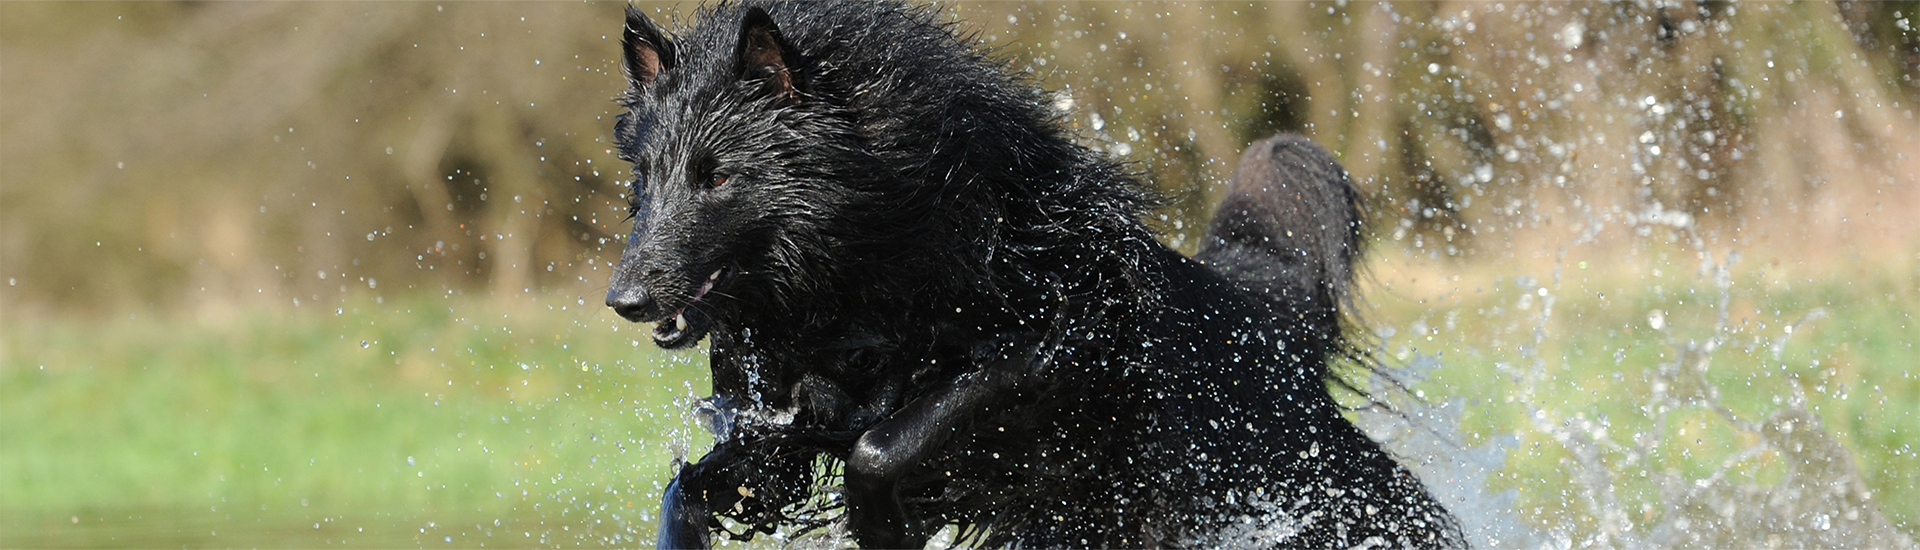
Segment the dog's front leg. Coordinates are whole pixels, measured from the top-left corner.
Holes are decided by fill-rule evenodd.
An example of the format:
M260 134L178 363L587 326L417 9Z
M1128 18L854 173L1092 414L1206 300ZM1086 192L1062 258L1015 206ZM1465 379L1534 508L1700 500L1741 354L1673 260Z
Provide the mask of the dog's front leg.
M921 548L931 534L908 514L898 494L898 482L915 465L931 457L964 422L1013 390L1019 374L989 368L961 376L935 392L911 403L868 430L858 439L846 463L845 478L849 528L856 541L864 548Z
M695 463L683 464L665 489L662 499L656 545L659 550L684 549L704 550L711 547L711 513L705 492L711 483L710 472L724 468L718 465L733 460L736 446L728 444L728 439L735 427L739 409L732 405L733 401L720 395L696 402L692 412L715 438L715 447Z
M707 469L700 466L708 461L704 458L700 463L684 465L667 486L663 495L656 547L661 550L704 550L710 548L710 530L708 524L711 518L704 495L700 494L706 484L701 475Z
M728 440L718 444L698 461L684 466L667 486L662 498L659 528L656 545L660 550L705 550L711 547L711 535L718 524L712 512L715 508L723 510L739 501L733 488L741 484L733 477L742 473L742 460L752 456L738 440ZM729 488L716 493L711 491L715 486Z

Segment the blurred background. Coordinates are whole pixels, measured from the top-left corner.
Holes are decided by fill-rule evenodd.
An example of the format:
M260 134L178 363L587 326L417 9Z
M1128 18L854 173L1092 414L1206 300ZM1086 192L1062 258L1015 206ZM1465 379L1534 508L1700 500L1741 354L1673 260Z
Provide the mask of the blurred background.
M625 224L625 169L609 151L623 3L613 2L0 2L0 478L0 546L633 546L651 540L652 513L671 458L701 451L685 403L708 392L700 353L665 354L599 305ZM1920 323L1920 2L1626 2L1600 3L1368 2L979 2L944 6L982 46L1052 91L1084 143L1130 162L1169 198L1152 222L1170 245L1190 251L1242 146L1278 130L1304 133L1338 154L1367 195L1371 249L1361 324L1378 356L1411 390L1391 395L1398 414L1356 410L1491 546L1909 546L1919 529ZM687 23L696 5L640 3L658 20Z

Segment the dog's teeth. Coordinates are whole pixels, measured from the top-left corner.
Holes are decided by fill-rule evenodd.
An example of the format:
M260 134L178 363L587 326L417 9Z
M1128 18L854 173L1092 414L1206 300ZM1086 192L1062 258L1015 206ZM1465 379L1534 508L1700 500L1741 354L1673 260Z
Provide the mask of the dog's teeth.
M688 323L684 315L685 314L677 314L674 319L675 327L676 332L683 331L688 327Z
M722 274L722 269L717 269L709 276L708 280L709 282L714 281Z

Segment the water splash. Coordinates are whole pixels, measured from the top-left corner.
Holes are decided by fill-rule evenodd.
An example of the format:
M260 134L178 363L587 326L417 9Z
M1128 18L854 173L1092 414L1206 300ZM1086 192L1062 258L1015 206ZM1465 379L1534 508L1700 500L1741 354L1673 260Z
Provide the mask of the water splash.
M1548 343L1565 336L1554 312L1558 275L1546 282L1517 277L1514 317L1532 320L1514 362L1496 361L1494 370L1511 382L1509 399L1525 412L1523 425L1473 446L1461 418L1467 402L1457 399L1432 403L1404 393L1388 393L1386 409L1363 409L1355 416L1361 425L1419 474L1460 519L1475 547L1694 548L1824 547L1837 548L1916 548L1915 542L1883 514L1847 447L1827 429L1808 398L1807 387L1826 387L1802 378L1784 353L1791 339L1829 317L1826 309L1811 307L1772 336L1738 340L1742 327L1730 320L1729 307L1739 299L1732 275L1739 253L1714 254L1682 218L1662 214L1641 216L1635 230L1657 225L1699 253L1699 273L1713 292L1706 302L1714 315L1697 321L1655 308L1647 313L1645 326L1663 341L1658 361L1639 374L1621 366L1626 374L1644 376L1647 390L1629 416L1553 398L1576 381L1571 358L1542 353ZM1565 513L1524 516L1517 490L1494 491L1502 471L1514 475L1506 456L1525 440L1559 447L1561 479L1528 480L1530 491L1560 487ZM1767 410L1729 402L1721 384L1754 380L1709 376L1715 366L1733 362L1729 354L1760 354L1787 379ZM1417 351L1374 382L1374 387L1419 386L1438 370L1460 367L1465 361ZM1407 335L1386 326L1374 331L1390 346L1437 333L1424 319L1411 322ZM1623 363L1624 349L1613 357L1616 367ZM1819 369L1818 358L1803 367Z

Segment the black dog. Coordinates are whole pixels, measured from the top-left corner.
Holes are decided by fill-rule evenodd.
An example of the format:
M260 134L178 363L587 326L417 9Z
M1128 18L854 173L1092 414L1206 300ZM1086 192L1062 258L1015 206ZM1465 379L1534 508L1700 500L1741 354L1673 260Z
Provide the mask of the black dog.
M972 47L931 9L889 1L781 3L749 0L710 7L676 39L630 7L623 42L631 86L615 133L622 158L634 163L633 232L611 284L607 304L632 321L658 323L652 336L661 347L682 348L710 336L715 449L677 473L662 504L661 547L705 547L725 516L753 533L823 525L842 504L848 529L863 547L918 547L944 525L959 525L963 540L987 546L1460 546L1459 528L1417 481L1346 420L1328 392L1328 362L1348 350L1339 325L1359 239L1357 196L1338 164L1307 140L1285 136L1250 149L1197 262L1158 244L1139 219L1153 199L1125 169L1072 141L1043 92ZM843 479L843 502L830 487L836 467Z

